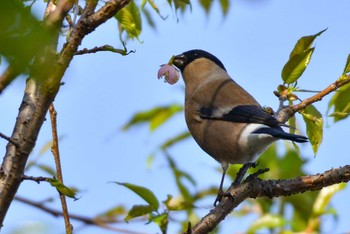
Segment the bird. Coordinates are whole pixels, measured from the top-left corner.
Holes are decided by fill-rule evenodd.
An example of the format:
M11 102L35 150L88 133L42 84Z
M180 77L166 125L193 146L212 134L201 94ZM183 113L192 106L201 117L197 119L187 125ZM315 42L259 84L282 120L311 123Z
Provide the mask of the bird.
M186 123L191 134L199 146L209 155L221 164L223 171L217 197L213 205L221 201L223 194L223 184L226 172L230 164L243 164L245 174L249 167L253 165L257 159L267 148L271 144L280 139L301 143L308 142L308 138L304 136L289 133L285 132L282 128L285 124L278 121L275 116L263 109L253 96L244 89L231 78L222 62L212 54L203 50L197 49L193 49L182 53L173 57L172 64L179 69L183 78L185 85L185 105L184 110Z

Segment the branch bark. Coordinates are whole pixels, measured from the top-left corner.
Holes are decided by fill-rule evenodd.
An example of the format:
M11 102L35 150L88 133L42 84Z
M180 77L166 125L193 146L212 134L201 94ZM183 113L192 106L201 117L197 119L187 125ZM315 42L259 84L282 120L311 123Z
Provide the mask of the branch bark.
M231 195L230 196L224 197L217 207L213 209L194 226L185 233L188 234L201 234L208 233L214 230L217 225L235 208L247 198L267 197L270 198L282 196L287 196L308 191L318 190L331 185L350 181L350 165L347 165L336 169L332 169L319 174L298 177L293 179L277 180L261 180L255 176L249 176L244 183L237 186L233 186L231 185L227 192Z

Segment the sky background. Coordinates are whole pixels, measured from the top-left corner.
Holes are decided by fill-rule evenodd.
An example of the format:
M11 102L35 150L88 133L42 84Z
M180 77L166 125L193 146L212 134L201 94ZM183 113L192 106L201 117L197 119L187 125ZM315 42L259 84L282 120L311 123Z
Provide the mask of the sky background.
M315 42L316 49L310 64L298 84L303 89L322 90L340 76L350 50L349 1L301 0L273 1L269 0L232 1L227 17L223 17L218 4L214 3L209 16L193 1L192 12L188 11L178 21L165 1L156 1L163 16L169 16L164 22L155 14L156 32L145 23L140 39L143 43L128 41L127 48L137 52L126 57L106 52L75 57L63 79L64 83L54 103L58 114L58 132L61 137L60 148L65 185L79 187L79 201L68 200L70 213L93 216L119 204L124 204L128 207L143 202L129 190L109 182L114 181L135 183L150 188L160 200L165 200L168 194L178 194L174 180L162 154L157 153L151 168L146 167L147 156L157 151L157 146L169 138L187 129L183 115L179 114L158 130L151 133L146 125L124 132L120 129L137 111L146 110L157 106L175 103L182 104L184 99L183 80L172 86L158 80L156 76L160 64L167 63L171 56L192 49L204 49L216 55L223 63L231 76L262 104L278 109L278 100L272 93L281 82L280 74L297 40L302 36L314 34L328 28ZM315 158L309 145L301 147L303 158L309 161L304 170L312 174L349 164L348 137L349 119L335 124L326 117L329 96L320 103L315 104L325 117L324 142ZM191 173L197 182L195 190L219 184L221 175L218 171L219 164L208 156L190 139L170 150L180 168ZM44 233L64 233L63 221L21 203L13 202L6 218L2 233L10 234L19 226L29 227L43 224ZM0 97L0 132L11 135L23 94L25 79L16 80ZM325 231L333 233L349 232L350 228L348 199L350 192L349 187L335 196L332 203L340 215L336 227L329 216L324 221ZM108 44L121 48L116 20L111 20L84 39L81 49ZM55 190L46 183L38 184L27 181L21 184L18 194L37 201L56 196ZM248 219L228 219L222 222L224 233L243 232L254 218ZM51 139L50 121L45 121L31 158L37 157L41 148ZM144 225L142 221L138 226L131 224L121 226L127 229L154 233L159 231L155 225ZM38 162L53 165L52 155L48 151ZM111 233L97 228L83 228L80 233ZM6 142L0 138L0 155L4 155ZM27 174L35 176L46 175L38 170L30 170ZM40 19L43 7L35 3L35 9ZM211 207L201 207L198 212L207 214ZM299 98L306 98L312 94L301 94ZM59 203L53 203L52 207L60 208ZM76 231L82 225L74 223Z

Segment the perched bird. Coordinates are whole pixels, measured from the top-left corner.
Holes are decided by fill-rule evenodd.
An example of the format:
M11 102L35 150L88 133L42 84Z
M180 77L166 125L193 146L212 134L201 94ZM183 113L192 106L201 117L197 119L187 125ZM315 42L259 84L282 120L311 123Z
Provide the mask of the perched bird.
M200 147L207 153L221 164L223 172L217 200L221 200L223 181L229 164L243 164L248 165L255 162L259 155L264 152L269 145L279 139L290 140L296 142L307 142L308 138L303 136L287 133L280 127L285 125L277 121L275 117L263 109L255 99L229 76L223 64L217 57L203 50L190 50L178 55L173 58L173 64L181 71L185 84L185 117L187 125L191 134Z

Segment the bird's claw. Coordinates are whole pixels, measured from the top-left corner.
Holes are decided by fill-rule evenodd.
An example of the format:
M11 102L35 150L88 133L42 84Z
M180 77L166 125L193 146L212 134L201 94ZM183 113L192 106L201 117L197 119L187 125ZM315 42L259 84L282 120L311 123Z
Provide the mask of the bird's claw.
M230 199L231 200L233 200L234 199L232 194L228 192L222 192L221 190L220 194L219 192L215 200L213 205L214 205L215 208L221 201L223 197L226 197Z

